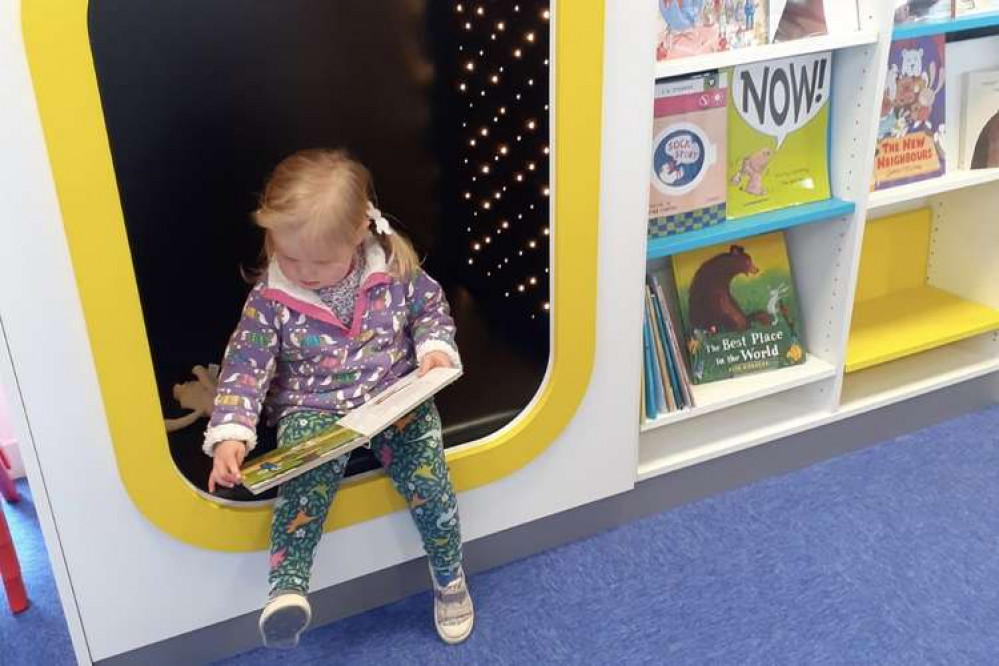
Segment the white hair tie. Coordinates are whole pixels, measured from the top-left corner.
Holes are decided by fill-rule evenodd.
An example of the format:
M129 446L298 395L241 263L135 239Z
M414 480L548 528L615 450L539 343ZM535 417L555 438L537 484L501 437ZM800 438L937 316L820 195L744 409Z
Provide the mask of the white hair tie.
M394 232L389 222L375 206L369 201L367 205L367 215L370 221L374 224L375 232L381 235L392 235Z

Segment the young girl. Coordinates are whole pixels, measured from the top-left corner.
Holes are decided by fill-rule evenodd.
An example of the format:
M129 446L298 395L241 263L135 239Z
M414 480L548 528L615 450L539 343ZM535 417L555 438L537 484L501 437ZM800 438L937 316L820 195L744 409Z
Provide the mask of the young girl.
M256 444L256 427L262 407L278 428L278 447L292 447L336 423L338 417L359 406L406 373L460 365L449 308L440 286L421 270L412 246L392 229L373 203L371 178L367 169L341 151L312 150L293 154L278 165L267 184L254 219L265 232L267 268L250 293L225 355L213 413L205 438L204 451L215 458L208 489L240 483L239 465ZM434 586L434 619L439 636L447 643L461 643L472 631L474 613L461 565L461 542L456 498L444 462L439 414L431 400L372 440L371 449L407 503L428 555ZM292 648L312 617L307 595L314 555L330 505L342 479L348 454L283 484L274 506L271 531L270 596L259 621L265 645Z

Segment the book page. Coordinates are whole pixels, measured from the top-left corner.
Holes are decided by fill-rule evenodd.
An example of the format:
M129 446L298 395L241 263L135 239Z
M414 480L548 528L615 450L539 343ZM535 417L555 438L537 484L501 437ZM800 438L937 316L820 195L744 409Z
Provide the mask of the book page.
M418 377L416 372L410 373L360 407L354 410L340 420L339 425L361 433L368 438L372 437L411 411L439 391L459 378L463 372L458 368L435 368L422 377Z

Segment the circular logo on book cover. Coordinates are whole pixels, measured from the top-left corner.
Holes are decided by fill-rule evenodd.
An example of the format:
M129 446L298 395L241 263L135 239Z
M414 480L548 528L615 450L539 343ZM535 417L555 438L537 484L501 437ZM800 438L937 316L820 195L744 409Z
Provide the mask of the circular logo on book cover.
M689 123L680 123L666 128L655 138L652 165L652 184L664 195L681 195L690 192L701 182L708 168L716 161L716 151L703 130L697 126Z

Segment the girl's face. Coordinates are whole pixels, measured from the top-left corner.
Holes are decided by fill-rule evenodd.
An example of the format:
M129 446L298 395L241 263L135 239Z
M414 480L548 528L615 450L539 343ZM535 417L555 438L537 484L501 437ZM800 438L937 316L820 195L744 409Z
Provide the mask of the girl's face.
M355 241L351 243L318 242L309 238L298 229L270 230L270 235L276 260L284 275L300 286L312 290L334 285L342 280L350 271L357 248L363 242L366 230L363 225L359 228Z

